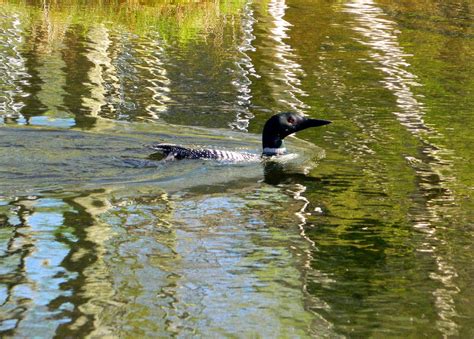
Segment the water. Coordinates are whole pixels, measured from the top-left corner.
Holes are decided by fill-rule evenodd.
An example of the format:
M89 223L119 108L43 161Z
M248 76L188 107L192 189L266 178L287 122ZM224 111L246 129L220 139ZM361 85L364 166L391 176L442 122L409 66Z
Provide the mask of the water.
M322 1L291 0L173 3L149 2L93 3L70 1L66 3L3 1L0 8L0 331L6 337L102 336L253 337L474 337L474 269L474 178L472 174L474 47L473 5L470 1L396 2L382 0ZM278 162L232 164L207 161L164 162L145 145L158 141L259 152L261 127L269 116L286 109L333 121L332 125L303 131L286 143L293 155Z

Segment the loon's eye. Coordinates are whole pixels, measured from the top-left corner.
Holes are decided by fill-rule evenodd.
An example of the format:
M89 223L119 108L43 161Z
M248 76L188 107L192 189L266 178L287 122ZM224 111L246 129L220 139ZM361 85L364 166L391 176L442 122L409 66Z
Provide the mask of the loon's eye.
M290 117L287 118L287 122L292 125L295 123L295 119L294 118L290 116Z

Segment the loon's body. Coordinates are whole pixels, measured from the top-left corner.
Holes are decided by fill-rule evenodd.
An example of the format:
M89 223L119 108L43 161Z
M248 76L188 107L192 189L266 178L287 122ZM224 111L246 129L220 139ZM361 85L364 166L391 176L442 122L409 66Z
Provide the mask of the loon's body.
M259 155L251 153L212 149L200 148L193 148L185 147L173 144L156 144L149 147L164 154L168 157L174 159L211 159L215 160L236 162L245 161L255 161L260 159Z
M283 144L283 140L286 136L310 127L322 126L330 123L330 121L307 118L299 114L291 112L287 112L274 115L266 122L262 134L262 144L263 148L262 155L246 152L241 152L202 148L192 148L171 144L162 144L164 143L150 145L151 148L164 154L167 158L180 159L211 159L215 160L236 162L245 161L256 161L260 160L262 156L278 156L286 153L286 149Z

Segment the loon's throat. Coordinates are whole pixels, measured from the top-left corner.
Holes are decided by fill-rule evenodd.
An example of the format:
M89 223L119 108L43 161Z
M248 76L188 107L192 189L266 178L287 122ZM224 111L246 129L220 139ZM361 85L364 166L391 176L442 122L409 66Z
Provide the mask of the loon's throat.
M287 153L287 151L285 147L281 147L275 148L265 147L263 150L262 154L266 156L269 156L282 155Z

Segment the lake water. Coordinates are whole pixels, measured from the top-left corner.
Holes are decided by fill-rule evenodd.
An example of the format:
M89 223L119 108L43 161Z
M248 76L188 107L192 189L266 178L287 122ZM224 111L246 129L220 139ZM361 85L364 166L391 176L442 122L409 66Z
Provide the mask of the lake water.
M474 118L474 4L470 1L312 0L220 1L63 1L0 1L0 336L5 337L150 337L430 337L474 338ZM259 152L262 124L274 113L290 110L333 121L330 125L301 132L286 144L294 156L275 163L221 163L203 160L163 161L145 145L158 141Z

